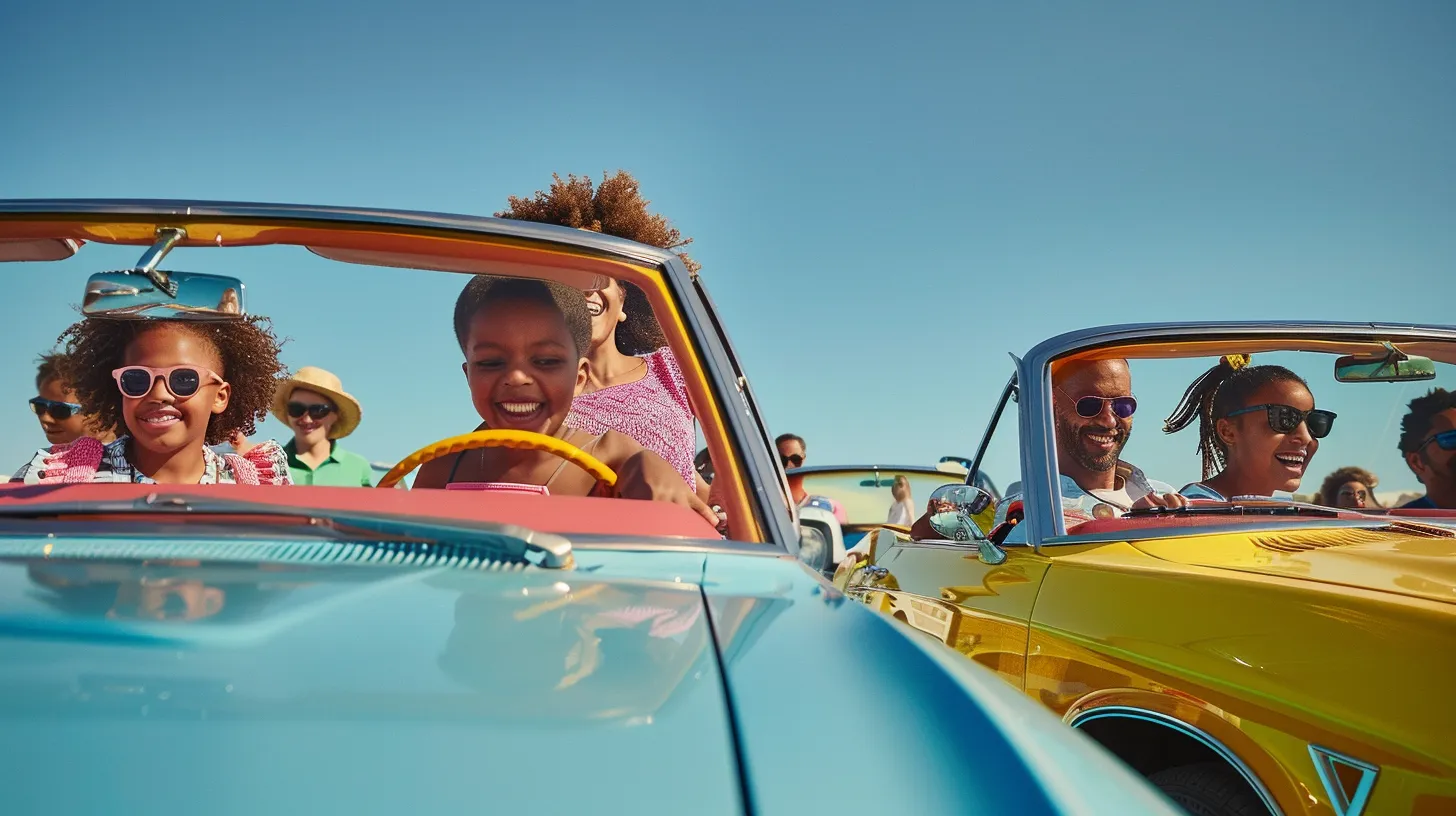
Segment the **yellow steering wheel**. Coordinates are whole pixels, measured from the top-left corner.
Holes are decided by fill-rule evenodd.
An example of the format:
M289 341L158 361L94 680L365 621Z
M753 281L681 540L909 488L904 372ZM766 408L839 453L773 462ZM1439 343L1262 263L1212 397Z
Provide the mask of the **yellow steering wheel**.
M604 463L574 445L552 436L528 431L500 430L483 430L444 439L421 448L400 461L375 486L381 488L392 488L405 476L420 466L435 459L455 453L487 447L503 447L543 451L560 457L578 466L607 486L614 486L618 475Z

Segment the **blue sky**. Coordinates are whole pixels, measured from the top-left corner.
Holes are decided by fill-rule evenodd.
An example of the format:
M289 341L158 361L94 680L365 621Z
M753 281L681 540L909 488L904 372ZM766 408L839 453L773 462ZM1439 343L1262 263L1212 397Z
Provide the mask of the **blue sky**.
M5 4L0 23L0 197L181 197L396 207L486 214L549 183L551 172L633 171L656 207L688 235L774 431L808 436L811 462L924 461L973 448L1006 373L1006 357L1058 332L1095 324L1166 319L1316 318L1451 323L1456 290L1456 5L1432 2L1161 3L639 4L232 4L212 12L192 3L158 3L144 12L91 4ZM397 457L471 419L445 314L459 279L421 274L399 293L400 278L266 249L186 263L198 271L244 273L253 303L292 338L286 362L334 368L365 401L366 419L352 446L375 459ZM18 462L42 440L23 400L32 395L30 362L68 322L86 272L132 264L135 253L94 248L70 263L14 270L0 313L12 351L0 364L1 413L16 430L0 440L0 457ZM1376 463L1390 482L1404 477L1393 455Z

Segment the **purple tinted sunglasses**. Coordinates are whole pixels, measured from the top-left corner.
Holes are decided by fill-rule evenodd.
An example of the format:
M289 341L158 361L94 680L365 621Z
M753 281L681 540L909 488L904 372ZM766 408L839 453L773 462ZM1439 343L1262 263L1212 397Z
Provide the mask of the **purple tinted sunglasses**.
M1075 407L1078 415L1084 418L1092 418L1098 416L1102 413L1104 404L1110 403L1112 411L1116 416L1122 419L1127 419L1134 415L1137 408L1137 400L1132 396L1105 397L1094 395L1076 398Z

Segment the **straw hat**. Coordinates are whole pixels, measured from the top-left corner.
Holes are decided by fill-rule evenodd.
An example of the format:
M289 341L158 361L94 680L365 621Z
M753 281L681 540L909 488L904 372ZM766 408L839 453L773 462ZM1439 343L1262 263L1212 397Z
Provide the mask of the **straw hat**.
M330 430L329 439L340 439L347 436L357 428L362 416L362 409L358 400L343 390L340 379L331 372L317 367L306 366L301 368L291 377L280 381L276 387L272 405L272 414L285 425L289 424L287 404L295 390L301 388L318 393L328 398L336 407L339 417Z

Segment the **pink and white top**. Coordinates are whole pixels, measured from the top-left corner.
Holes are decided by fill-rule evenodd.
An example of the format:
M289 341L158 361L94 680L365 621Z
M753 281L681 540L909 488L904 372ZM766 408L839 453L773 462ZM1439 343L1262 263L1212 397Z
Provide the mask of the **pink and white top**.
M648 450L660 455L682 475L689 487L696 488L693 460L695 449L694 421L683 376L670 348L664 347L642 357L646 364L646 373L639 380L576 396L565 424L598 435L610 429L628 435Z

